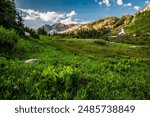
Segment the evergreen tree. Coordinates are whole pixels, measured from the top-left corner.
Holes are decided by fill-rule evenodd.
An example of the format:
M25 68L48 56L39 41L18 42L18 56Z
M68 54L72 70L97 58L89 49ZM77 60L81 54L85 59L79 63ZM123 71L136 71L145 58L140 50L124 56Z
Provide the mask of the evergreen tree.
M19 34L22 35L24 34L24 27L22 17L16 10L15 5L15 1L13 0L0 0L0 25L6 28L12 28L16 29Z
M24 35L24 29L25 31L24 26L22 16L22 11L21 13L17 12L17 13L16 17L17 15L16 20L16 26L13 27L18 31L18 32L20 35Z
M24 31L30 33L30 35L34 38L39 39L39 36L35 30L31 28L27 27L26 26L24 30L26 30Z
M38 28L38 34L41 35L47 35L47 33L44 28L45 27L42 27Z
M1 0L0 3L0 25L1 25L6 28L10 28L14 27L15 23L16 15L16 10L14 8L14 1L12 0Z

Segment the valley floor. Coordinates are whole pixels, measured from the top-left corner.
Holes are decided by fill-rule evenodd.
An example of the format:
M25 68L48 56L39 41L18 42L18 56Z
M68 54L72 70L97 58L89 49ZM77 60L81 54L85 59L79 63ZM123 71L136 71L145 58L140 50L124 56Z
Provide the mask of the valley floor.
M119 43L109 42L99 39L68 39L56 38L45 36L41 36L39 40L35 40L31 39L25 40L24 44L27 51L25 52L20 52L10 56L6 56L5 54L0 54L0 77L0 99L90 99L99 99L97 100L106 99L150 99L150 46L138 45L134 45ZM35 59L34 63L26 63L24 62L29 59Z

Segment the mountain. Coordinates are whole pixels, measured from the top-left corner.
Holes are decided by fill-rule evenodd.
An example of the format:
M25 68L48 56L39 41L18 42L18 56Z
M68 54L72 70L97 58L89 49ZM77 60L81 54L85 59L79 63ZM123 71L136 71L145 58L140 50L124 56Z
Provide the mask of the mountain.
M109 29L113 28L113 26L118 20L118 18L114 17L110 17L108 18L104 18L94 22L86 24L82 24L76 25L73 27L65 31L67 32L64 33L69 33L73 32L76 33L76 32L81 30L83 31L86 30L84 31L90 30L94 30L92 29L96 30L100 30L105 28L109 28Z
M51 26L47 24L46 24L43 26L39 28L44 28L45 31L48 32L51 30Z
M59 23L54 24L50 26L51 25L45 25L41 27L49 34L59 33L70 34L75 34L75 36L78 32L87 33L88 33L88 31L92 32L93 30L99 32L108 32L109 30L109 35L128 34L145 33L150 32L150 25L149 21L150 17L150 4L148 4L144 9L140 11L135 13L134 15L127 15L120 17L122 18L112 17L104 18L97 21L85 24L73 24L67 25ZM101 33L101 35L103 34L105 33Z
M66 29L70 28L74 26L74 24L67 25L60 23L55 23L57 24L53 24L51 27L51 30L56 30L60 32L63 31L68 30Z
M134 19L126 28L126 30L128 34L139 33L145 34L146 33L150 33L150 3L149 5L139 12L135 13L134 18Z
M45 26L38 27L43 29L44 27L44 29L48 34L59 33L60 33L76 25L74 24L67 25L60 23L56 23L52 25L51 26L47 24L43 25Z
M140 11L135 13L134 15L130 15L122 16L121 18L113 17L104 18L94 22L86 24L81 25L77 25L71 28L66 30L65 33L68 34L77 34L77 33L82 31L82 33L85 32L87 33L87 31L96 30L100 32L104 30L110 30L109 33L109 35L118 35L122 33L123 34L135 34L140 33L144 34L146 33L150 33L150 25L149 21L150 17L150 4L148 4L144 9Z

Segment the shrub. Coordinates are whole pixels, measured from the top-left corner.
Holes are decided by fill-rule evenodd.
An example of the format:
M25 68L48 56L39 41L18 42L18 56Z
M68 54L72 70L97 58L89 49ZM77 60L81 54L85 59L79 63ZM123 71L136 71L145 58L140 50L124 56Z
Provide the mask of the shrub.
M107 44L105 40L97 40L99 41L95 41L93 42L99 45L105 46Z
M13 29L11 29L9 30L2 27L0 27L0 48L1 52L8 52L8 53L12 52L16 44L20 38L19 35L17 35L15 30Z
M0 57L0 71L3 71L5 66L6 66L7 62L5 58L4 57Z

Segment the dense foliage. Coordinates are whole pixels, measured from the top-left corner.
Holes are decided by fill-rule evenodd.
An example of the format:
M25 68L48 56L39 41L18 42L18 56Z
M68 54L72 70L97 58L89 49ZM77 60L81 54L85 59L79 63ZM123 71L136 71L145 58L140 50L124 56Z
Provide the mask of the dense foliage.
M35 30L31 29L27 27L24 27L22 16L22 13L16 10L15 5L15 1L13 0L1 0L0 3L0 26L4 26L3 27L8 29L12 29L12 28L16 30L16 34L17 33L21 36L25 37L25 35L26 37L25 32L28 32L30 35L31 36L34 38L39 38L39 37Z
M96 39L100 38L104 35L108 34L110 31L109 29L105 29L97 30L91 29L93 30L81 30L77 31L77 33L76 34L72 33L63 34L65 35L63 36L78 38L91 38Z
M13 28L17 30L17 34L18 32L20 35L24 35L24 26L22 17L20 13L16 11L15 4L14 0L1 0L0 3L0 26L2 26L6 28Z
M121 43L125 43L139 45L150 45L150 36L148 35L144 35L140 34L142 35L131 36L133 35L129 36L128 35L124 36L119 36L115 38L111 38L111 37L112 36L108 37L103 38L108 41L111 41Z
M33 38L30 38L26 39L26 41L17 34L16 30L12 29L9 29L9 30L2 27L0 27L0 55L2 55L8 58L14 58L12 57L20 56L20 57L25 54L25 52L29 51L30 47L31 44L27 41ZM18 55L19 54L21 55Z
M149 50L146 46L137 45L137 48L135 49L130 48L131 45L108 42L103 40L95 39L97 40L89 39L85 40L79 39L58 39L58 36L55 40L53 37L41 36L39 40L35 40L31 39L27 40L22 40L25 44L18 44L21 45L17 48L24 48L29 50L20 55L20 52L16 55L13 58L9 59L3 56L0 57L0 74L1 78L0 79L0 99L149 99L150 95L149 90L150 92L150 73L149 71L150 67ZM37 62L28 64L23 61L32 58L38 59Z
M25 27L24 31L29 33L31 37L36 38L34 39L39 39L39 34L35 31L37 30L27 27ZM27 37L28 37L28 36L27 35Z
M39 27L37 31L39 35L47 35L47 33L44 28L45 27L40 27L40 29Z
M20 37L16 34L15 30L11 29L13 30L6 30L5 28L1 27L0 28L0 48L1 52L9 52L14 50L12 49L14 49L16 44L18 41Z

